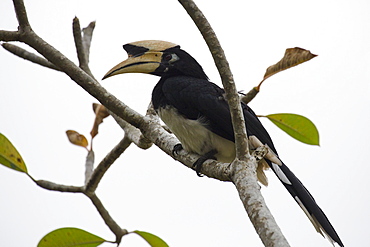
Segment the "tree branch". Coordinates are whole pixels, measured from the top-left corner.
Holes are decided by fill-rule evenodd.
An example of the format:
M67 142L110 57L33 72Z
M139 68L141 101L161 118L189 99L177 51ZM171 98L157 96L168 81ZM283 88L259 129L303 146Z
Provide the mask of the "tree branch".
M85 185L87 184L91 177L94 171L94 167L95 157L94 151L91 149L88 153L87 158L86 156L85 169Z
M178 142L167 142L167 140L176 139L163 130L163 129L159 124L152 121L147 117L145 117L133 110L111 94L97 82L57 50L44 41L32 31L24 38L24 42L28 44L58 66L78 84L116 115L123 119L135 127L140 129L144 136L159 147L168 154L172 156L173 145L180 143ZM202 170L205 175L224 181L228 181L231 179L224 172L228 170L227 165L215 162L218 165L209 166L205 163ZM196 155L189 155L190 157L186 155L180 155L175 158L189 167L200 157ZM223 167L218 171L214 171L221 167ZM173 143L170 147L168 143ZM192 163L188 163L190 159Z
M180 151L175 156L173 153L173 149L176 144L180 143L180 141L166 130L160 123L158 116L155 111L151 104L147 110L146 117L149 122L148 128L152 129L145 129L141 130L144 136L150 140L163 151L173 158L179 161L183 164L190 168L194 169L193 165L200 157L199 155L188 153L184 150ZM221 163L214 160L208 160L202 164L202 173L208 177L217 179L221 181L230 181L230 165L225 163Z
M61 71L60 69L50 62L44 58L41 57L22 48L15 45L13 45L9 43L5 43L1 45L3 46L3 48L10 52L19 57L27 60L45 67L59 71Z
M113 148L99 164L94 170L92 175L86 185L85 191L88 193L90 192L94 192L102 178L111 165L115 162L116 158L117 160L121 154L130 146L131 142L126 136Z
M110 114L121 128L123 129L125 133L125 137L126 137L132 142L140 148L143 149L147 149L151 147L152 146L152 142L145 137L138 128L135 127L112 112L109 112Z
M79 186L70 186L58 184L49 181L43 180L33 180L37 185L45 189L54 191L65 192L78 193L82 193L83 191L83 187Z
M95 28L95 21L91 22L90 23L87 27L86 27L82 29L83 37L82 35L82 40L86 51L86 55L87 63L89 63L90 50L92 39L93 32Z
M256 194L257 191L260 192L260 186L257 181L256 172L256 161L253 153L247 164L247 169L245 168L245 164L237 160L232 163L234 174L232 180L239 194L239 196L249 217L261 240L265 246L284 247L288 247L290 246L280 229L267 206L266 205L264 200L260 193Z
M115 235L116 237L116 242L118 245L121 241L121 240L124 235L128 234L127 230L121 228L114 220L110 215L108 211L105 208L100 200L96 195L95 193L89 193L87 194L86 194L90 199L96 208L106 224Z
M93 78L96 80L92 74L92 71L91 73L88 63L89 65L89 51L91 40L87 39L87 42L85 42L87 35L84 40L82 36L82 32L79 20L76 16L73 20L73 33L76 49L79 62L79 67L82 69ZM89 28L91 29L90 34L92 34L88 37L92 38L93 29L94 28ZM92 25L92 27L96 26ZM87 46L85 45L88 44Z
M31 27L29 23L27 14L25 6L23 0L13 0L13 2L17 18L20 28L20 30L21 32L26 31L31 29Z
M245 124L238 95L232 73L231 73L227 59L214 31L204 15L192 0L179 0L179 1L192 19L198 28L207 44L213 57L215 64L218 69L226 94L226 98L230 108L235 137L236 157L241 160L245 160L249 156L247 136Z
M232 122L234 128L236 152L236 158L231 164L231 178L237 189L240 197L252 223L265 246L290 246L285 238L267 207L261 194L256 175L257 161L249 155L246 127L238 93L225 55L213 30L203 14L192 0L179 0L197 26L206 42L210 50L221 77L230 109Z
M0 30L0 40L3 41L7 41L5 42L12 41L18 41L19 39L19 32L15 31L12 31Z
M103 219L105 223L111 230L115 234L116 238L116 243L120 243L122 236L128 234L128 231L121 228L114 220L111 216L95 193L95 191L101 179L107 170L114 162L127 148L131 142L127 138L123 138L123 140L103 159L99 165L94 171L85 187L79 186L69 186L58 184L51 182L43 180L36 180L29 176L36 184L45 189L49 190L62 192L83 193L88 197L89 197L95 207ZM94 152L90 151L87 157L87 163L93 163L93 153ZM89 175L85 177L88 179Z
M245 103L246 104L247 104L252 100L255 98L255 97L259 92L257 87L253 87L248 93L242 95L244 96L241 97L241 101Z

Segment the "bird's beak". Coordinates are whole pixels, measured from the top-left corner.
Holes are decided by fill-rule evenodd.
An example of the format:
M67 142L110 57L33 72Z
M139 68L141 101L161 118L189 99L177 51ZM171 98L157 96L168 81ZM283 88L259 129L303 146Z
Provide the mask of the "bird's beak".
M125 73L151 73L155 71L160 65L162 58L162 54L164 53L157 51L148 51L139 56L129 56L129 58L118 64L106 73L102 79L105 79L112 76Z

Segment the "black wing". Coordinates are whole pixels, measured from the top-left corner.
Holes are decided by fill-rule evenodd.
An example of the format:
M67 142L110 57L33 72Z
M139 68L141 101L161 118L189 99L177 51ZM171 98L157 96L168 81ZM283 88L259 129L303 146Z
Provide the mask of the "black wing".
M172 77L165 80L162 86L163 96L166 100L165 104L174 106L178 111L181 114L187 118L195 120L198 119L207 123L206 127L216 134L224 138L234 142L234 134L229 107L224 97L224 90L215 84L206 80L182 76ZM276 151L269 135L255 114L247 105L243 103L242 107L247 125L247 132L248 136L253 135L257 137L263 144L267 144L275 153Z

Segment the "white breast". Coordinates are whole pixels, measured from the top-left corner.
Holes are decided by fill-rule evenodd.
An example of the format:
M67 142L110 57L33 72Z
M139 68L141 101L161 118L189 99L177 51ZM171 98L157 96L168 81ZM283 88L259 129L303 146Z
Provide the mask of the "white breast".
M185 118L181 115L178 112L174 107L168 106L167 108L158 108L158 114L162 120L169 128L180 141L183 147L186 151L196 153L202 155L212 150L217 150L218 153L215 155L218 161L223 162L231 162L235 157L235 147L234 143L226 139L215 134L206 128L206 124L202 119L194 120L190 120Z

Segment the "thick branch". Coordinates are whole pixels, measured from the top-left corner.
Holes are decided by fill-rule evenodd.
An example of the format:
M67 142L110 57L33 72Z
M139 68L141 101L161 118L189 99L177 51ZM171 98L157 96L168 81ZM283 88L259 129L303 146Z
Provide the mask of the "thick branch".
M22 41L31 46L50 61L59 67L74 81L94 97L109 110L135 127L141 130L145 137L158 146L169 155L172 155L173 146L179 143L174 137L169 134L157 123L148 118L143 116L130 108L111 94L90 76L78 67L61 53L38 36L32 31L31 31L22 36ZM215 171L219 166L209 166L205 163L202 171L205 175L219 179L223 181L228 181L229 177L225 175L225 170L227 170L227 166L223 164L219 164L223 167L219 172ZM196 159L197 155L190 155L188 158L187 155L180 155L175 158L191 168ZM167 144L171 142L171 146ZM167 140L171 140L168 143Z
M214 32L202 13L197 7L193 1L189 0L179 0L193 20L202 34L211 52L221 77L230 109L232 121L234 129L236 150L236 158L231 165L231 179L234 183L237 189L241 199L251 221L265 246L289 246L271 214L268 209L262 197L256 176L256 171L257 161L249 155L246 128L239 98L233 78L233 77L224 53Z
M115 114L137 128L139 128L147 138L158 146L169 155L172 155L173 146L179 142L176 139L170 135L157 123L153 123L150 119L144 117L130 108L108 92L104 88L76 66L62 54L40 38L36 34L31 33L31 37L27 38L26 42L37 50L51 61L59 66L78 84ZM206 162L203 168L203 172L205 175L219 179L223 181L228 181L229 177L226 175L227 165L218 163L218 166L208 166ZM196 155L180 155L175 158L189 167L197 160L198 156ZM172 145L168 145L167 140L171 140L175 139L172 143ZM219 170L216 169L220 167L224 167Z
M256 166L257 162L253 156L247 161L247 169L245 169L245 163L238 160L235 160L232 164L234 174L232 178L233 182L236 187L248 215L261 240L265 246L282 247L289 247L289 243L288 243L268 208L263 198L260 194L260 187L257 181L256 174Z
M173 149L176 144L180 143L179 140L169 133L166 129L161 126L158 116L155 111L151 104L147 109L146 118L149 122L148 127L151 129L145 129L141 130L143 134L163 151L173 158L179 161L188 167L194 169L193 165L200 157L199 155L187 153L185 150L183 150L175 155L173 153ZM208 176L208 177L217 179L221 181L230 181L230 177L229 164L223 163L218 162L214 160L208 160L203 163L202 169L202 173Z

